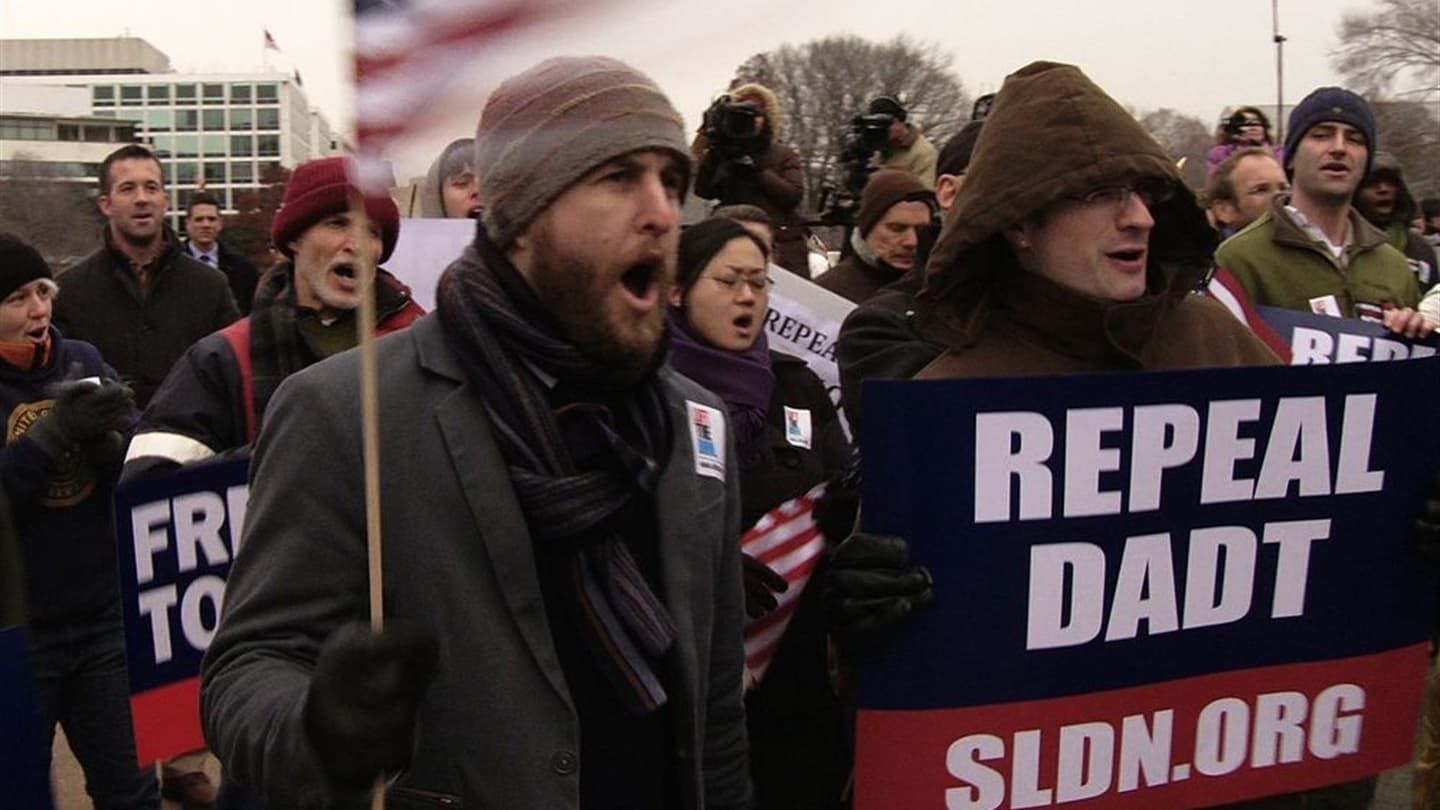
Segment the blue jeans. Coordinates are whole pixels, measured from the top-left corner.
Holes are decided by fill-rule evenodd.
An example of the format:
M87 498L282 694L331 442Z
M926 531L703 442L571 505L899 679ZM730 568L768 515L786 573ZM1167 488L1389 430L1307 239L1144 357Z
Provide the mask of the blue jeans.
M116 611L85 620L29 629L30 653L42 723L45 758L49 759L56 722L64 728L70 748L84 770L87 792L98 810L141 808L159 810L159 793L154 771L138 766L132 726L123 629L117 607Z

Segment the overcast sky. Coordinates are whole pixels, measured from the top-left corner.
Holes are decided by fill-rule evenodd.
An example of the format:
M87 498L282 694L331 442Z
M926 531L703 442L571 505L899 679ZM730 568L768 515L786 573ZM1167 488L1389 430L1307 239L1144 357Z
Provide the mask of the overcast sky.
M446 140L472 132L485 92L510 71L557 53L601 53L622 58L655 77L693 126L712 96L724 88L737 65L751 54L840 32L883 40L900 33L935 42L954 53L954 69L972 95L997 89L1005 74L1037 58L1076 63L1115 98L1142 110L1169 106L1212 123L1224 107L1245 102L1273 104L1276 88L1270 0L896 0L830 0L821 4L763 0L615 0L596 13L523 37L463 80L469 91L412 155L396 155L401 177L424 172L419 154L433 155ZM96 37L128 34L146 39L169 56L178 71L247 71L261 68L299 69L311 101L341 130L351 122L349 2L338 0L12 0L0 3L0 37ZM1285 37L1285 96L1291 103L1316 86L1340 82L1327 63L1342 11L1365 9L1369 0L1280 0L1280 30ZM263 52L261 30L268 28L283 52Z

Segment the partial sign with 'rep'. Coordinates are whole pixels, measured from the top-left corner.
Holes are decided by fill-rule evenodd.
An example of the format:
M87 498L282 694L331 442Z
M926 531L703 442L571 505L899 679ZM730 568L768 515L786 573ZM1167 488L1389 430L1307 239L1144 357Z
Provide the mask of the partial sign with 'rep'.
M902 535L934 576L935 606L916 617L862 671L856 769L857 808L944 806L953 810L1062 806L1114 809L1211 806L1360 778L1409 761L1437 593L1433 576L1410 558L1404 537L1440 459L1440 433L1416 430L1413 415L1440 409L1440 359L1409 362L1116 374L1052 378L866 383L867 445L862 514L867 530Z
M138 757L144 763L205 747L199 724L198 685L201 661L218 625L229 569L239 544L248 496L246 481L248 457L190 467L173 473L127 482L116 489L116 521L132 706Z

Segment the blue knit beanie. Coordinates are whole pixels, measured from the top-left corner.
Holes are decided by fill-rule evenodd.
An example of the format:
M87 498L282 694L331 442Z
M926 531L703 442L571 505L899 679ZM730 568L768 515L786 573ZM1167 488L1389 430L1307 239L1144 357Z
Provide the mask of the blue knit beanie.
M1307 95L1292 111L1289 117L1284 142L1284 168L1288 178L1292 173L1293 156L1300 141L1308 130L1321 123L1328 122L1341 122L1355 127L1361 131L1366 141L1367 151L1365 169L1361 176L1368 175L1373 157L1377 149L1374 112L1370 104L1361 96L1339 87L1322 87Z

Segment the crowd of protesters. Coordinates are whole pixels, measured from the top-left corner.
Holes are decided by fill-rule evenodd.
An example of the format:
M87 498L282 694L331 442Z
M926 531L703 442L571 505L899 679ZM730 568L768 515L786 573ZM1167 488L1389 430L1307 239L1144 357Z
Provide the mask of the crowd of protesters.
M771 89L748 83L729 92L747 124L723 143L687 135L679 114L651 79L614 59L552 58L507 80L484 106L475 136L450 142L405 199L367 197L360 217L343 158L319 158L294 169L270 232L279 260L260 271L224 246L218 201L196 194L187 210L185 242L167 226L162 164L142 145L119 148L99 168L103 247L58 274L20 235L0 234L0 390L9 416L0 463L0 585L0 612L25 620L46 743L62 725L97 807L157 807L162 787L134 760L110 498L117 482L253 452L246 535L203 672L202 721L227 782L221 796L194 765L167 765L163 795L188 807L302 807L363 802L380 775L403 806L839 809L850 801L853 658L936 599L929 572L909 563L905 539L851 531L856 512L857 427L864 379L984 377L1276 364L1283 360L1230 301L1372 320L1413 339L1440 327L1440 199L1415 201L1365 99L1341 88L1319 88L1294 108L1280 145L1261 110L1240 106L1222 122L1203 191L1186 187L1171 156L1075 66L1036 62L1009 76L984 120L969 121L937 151L897 98L877 97L867 109L891 121L836 263L812 282L856 304L838 339L839 408L807 363L769 347L765 324L776 272L812 275L799 157L784 140L784 111ZM363 269L386 263L404 226L401 215L475 219L475 240L441 275L435 314L423 314L403 279L377 269L378 361L389 413L383 426L386 630L368 630L356 318ZM827 484L817 516L826 543L764 679L747 681L741 632L774 610L788 580L740 548L741 534L780 505ZM1368 807L1374 779L1242 804L1251 808ZM1428 704L1414 806L1440 807L1440 696ZM1413 532L1420 553L1440 557L1440 503L1432 502ZM681 229L680 205L690 191L719 205L709 218Z

